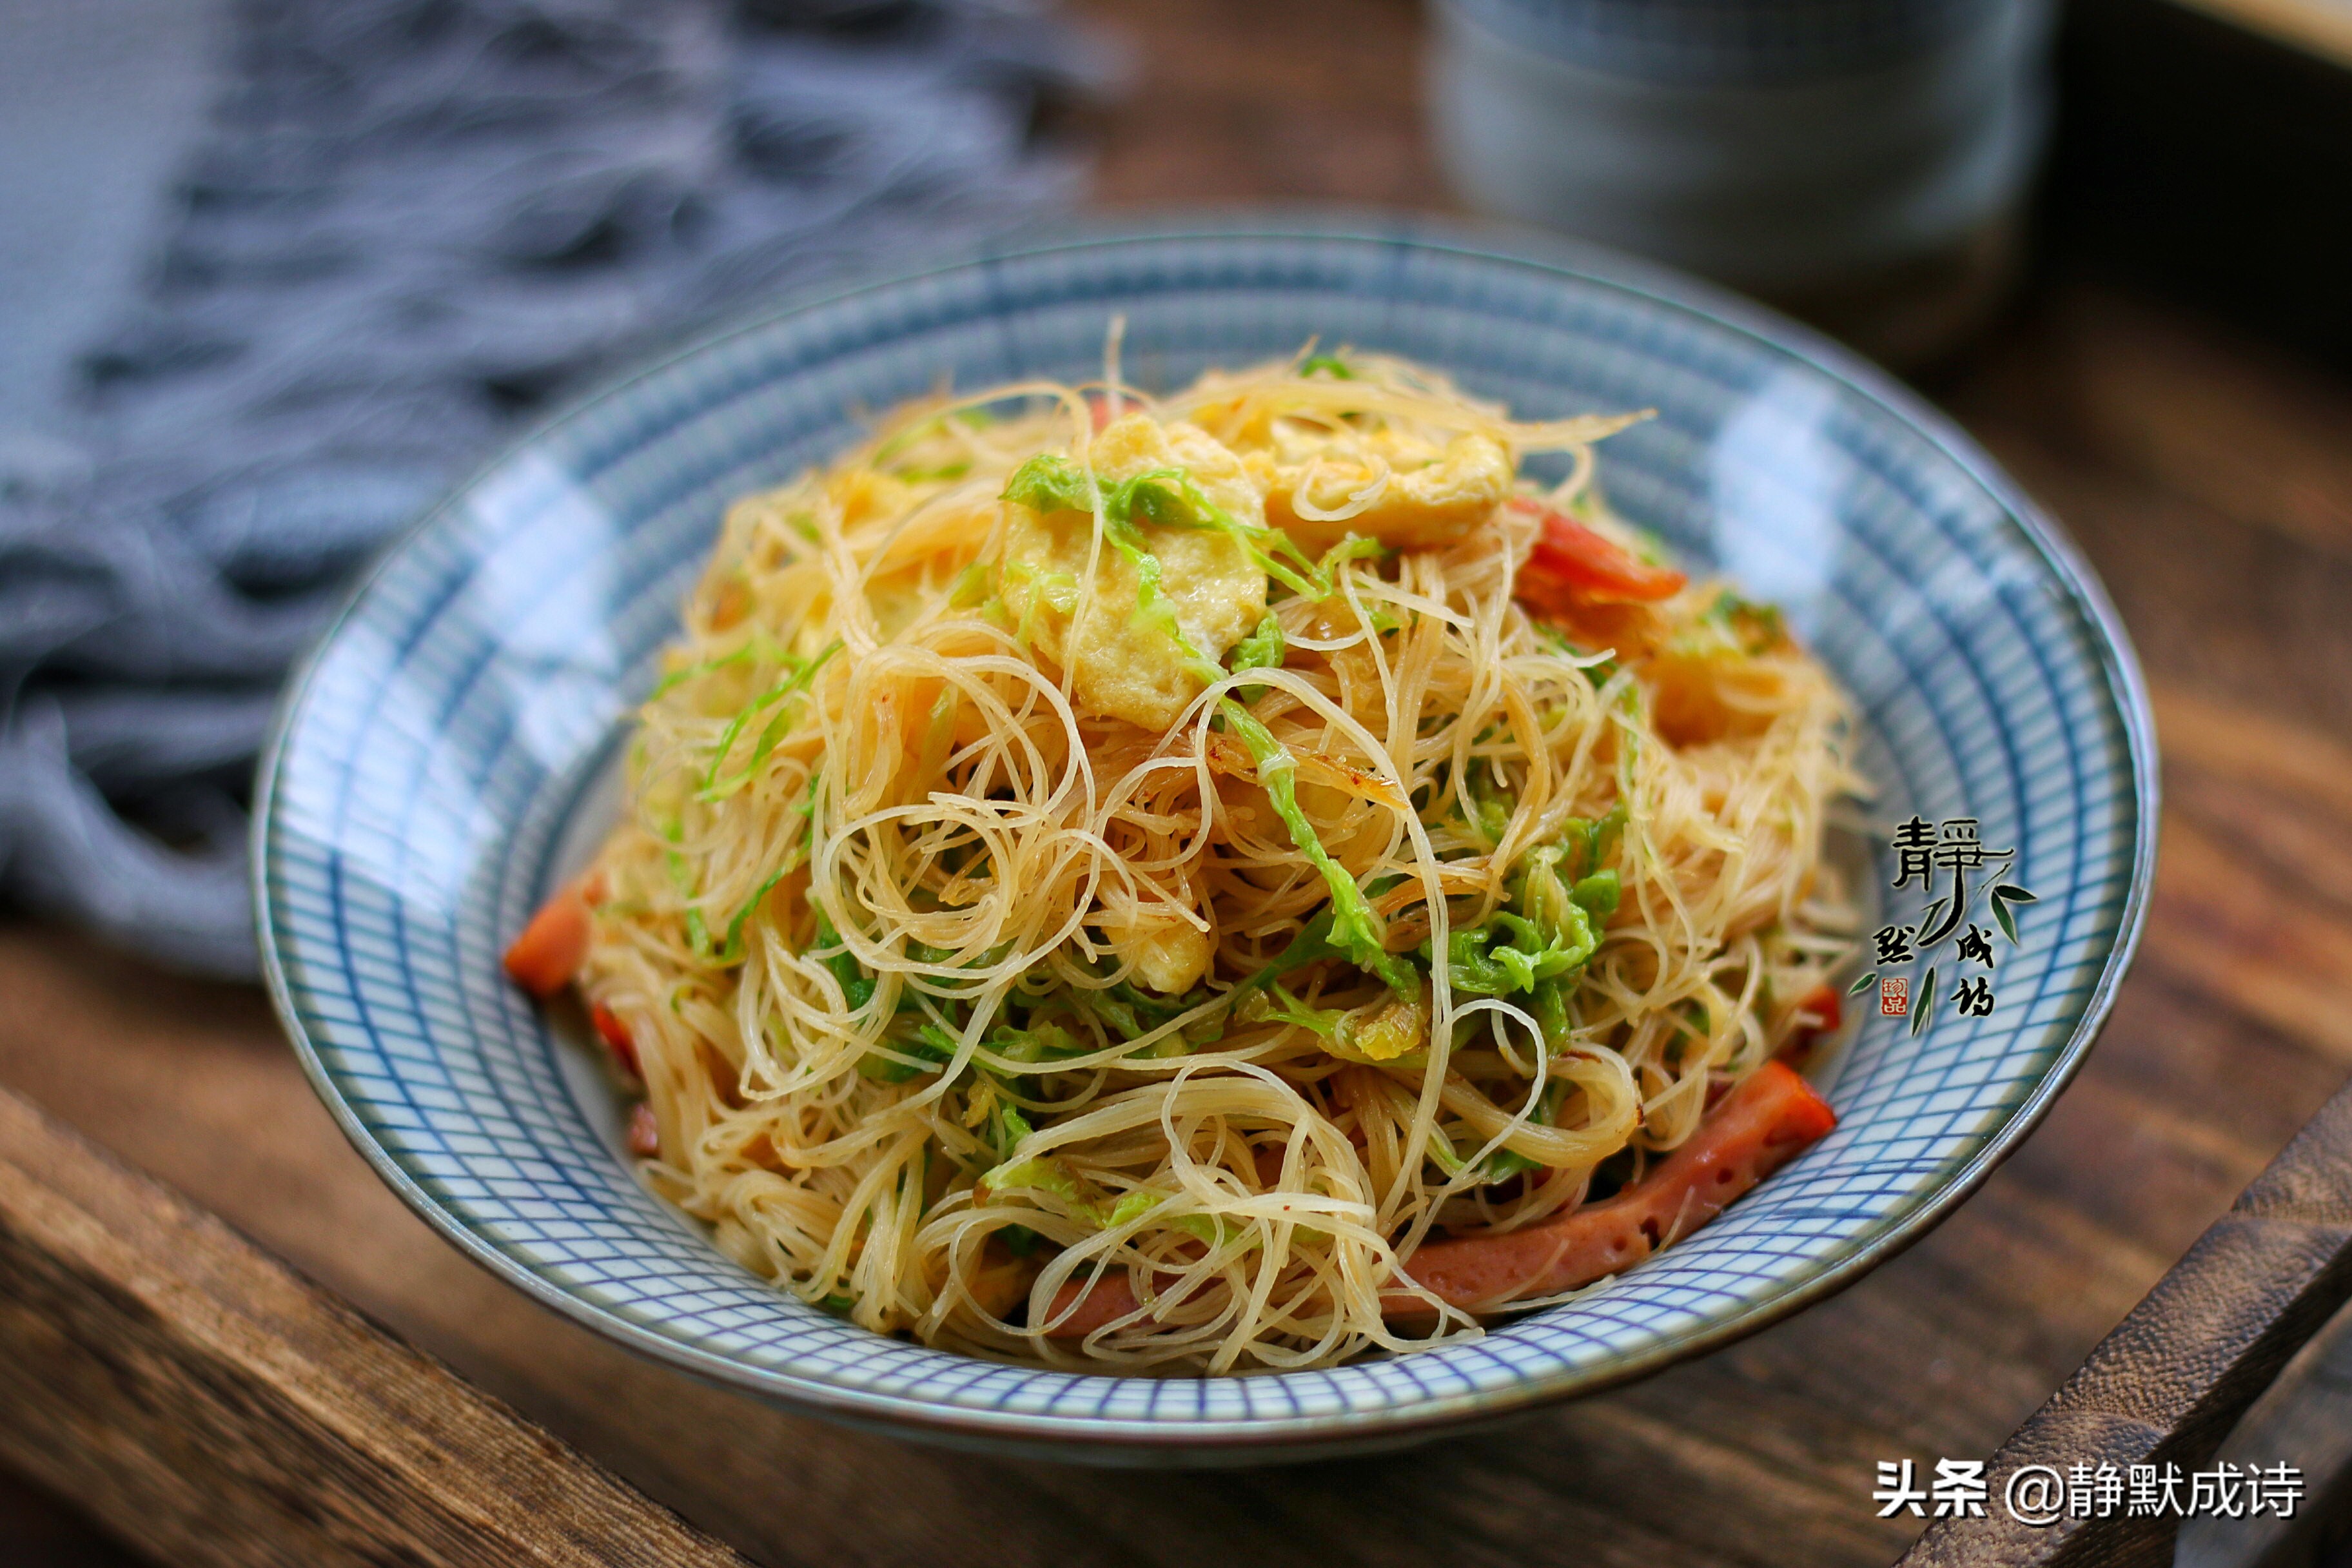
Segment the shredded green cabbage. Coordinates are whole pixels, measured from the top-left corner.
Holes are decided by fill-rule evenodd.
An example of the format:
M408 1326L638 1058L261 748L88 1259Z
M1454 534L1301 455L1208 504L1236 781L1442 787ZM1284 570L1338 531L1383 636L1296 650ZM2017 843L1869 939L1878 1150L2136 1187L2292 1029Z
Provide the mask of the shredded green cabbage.
M1227 730L1238 737L1254 758L1257 778L1289 832L1294 844L1322 876L1330 895L1330 923L1326 940L1349 961L1388 984L1402 999L1419 1001L1423 976L1408 959L1386 952L1384 926L1354 878L1330 856L1296 797L1297 760L1270 730L1238 703L1227 699L1219 710Z
M751 760L741 771L721 781L719 772L743 730L753 717L807 688L820 669L844 648L837 637L818 653L804 660L786 656L782 662L791 668L790 675L737 712L715 746L698 797L706 802L722 800L740 790L755 776L760 766L790 729L790 710L780 712L762 730L755 743Z

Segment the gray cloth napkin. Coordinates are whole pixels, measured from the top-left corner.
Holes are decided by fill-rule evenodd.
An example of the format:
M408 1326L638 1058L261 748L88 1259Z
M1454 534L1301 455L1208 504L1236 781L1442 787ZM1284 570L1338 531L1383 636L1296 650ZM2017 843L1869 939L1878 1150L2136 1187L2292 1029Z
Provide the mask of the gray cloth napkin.
M242 798L278 681L339 602L356 569L521 419L593 376L734 307L853 268L883 268L1067 204L1078 172L1032 145L1027 128L1040 91L1083 88L1099 73L1084 43L1023 0L244 0L230 78L178 196L161 267L125 326L87 359L81 451L0 459L0 892L24 907L79 921L161 963L228 976L255 973Z

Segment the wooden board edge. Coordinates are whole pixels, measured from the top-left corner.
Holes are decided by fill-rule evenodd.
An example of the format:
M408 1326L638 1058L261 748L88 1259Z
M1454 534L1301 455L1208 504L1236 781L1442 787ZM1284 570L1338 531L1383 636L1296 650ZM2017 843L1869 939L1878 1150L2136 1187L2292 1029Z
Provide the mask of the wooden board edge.
M2338 65L2352 68L2352 10L2305 0L2172 0L2173 4L2255 33Z
M394 1562L433 1568L748 1567L745 1560L320 1289L184 1198L121 1163L20 1097L0 1089L0 1460L82 1506L128 1544L173 1564L328 1568Z

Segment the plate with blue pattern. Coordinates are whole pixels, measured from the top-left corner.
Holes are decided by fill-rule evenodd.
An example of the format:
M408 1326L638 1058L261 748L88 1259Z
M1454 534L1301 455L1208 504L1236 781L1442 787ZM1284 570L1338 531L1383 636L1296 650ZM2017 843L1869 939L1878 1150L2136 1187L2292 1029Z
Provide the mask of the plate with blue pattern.
M2158 794L2150 719L2132 653L2100 588L2064 539L1963 434L1889 380L1801 329L1691 282L1582 248L1423 223L1258 218L1073 234L787 305L653 366L573 408L490 464L389 552L299 675L262 772L255 868L264 961L277 1004L319 1091L358 1148L408 1203L475 1260L549 1307L676 1366L797 1408L915 1436L1094 1462L1232 1463L1384 1447L1629 1380L1746 1334L1848 1284L1947 1215L2035 1124L2088 1051L2138 937L2150 886ZM1954 949L1873 970L1851 1038L1812 1075L1841 1117L1836 1131L1700 1232L1587 1294L1435 1350L1320 1370L1217 1378L1087 1375L975 1359L869 1333L763 1284L639 1184L621 1150L619 1109L584 1058L500 973L500 951L609 815L609 766L730 498L779 482L854 440L866 414L939 388L1091 374L1111 318L1123 316L1129 378L1172 389L1202 370L1290 354L1309 339L1408 356L1531 418L1654 406L1659 416L1608 442L1601 473L1618 511L1786 615L1855 695L1880 838L1864 845L1890 922L1937 923L1915 871L1963 863L1942 847L1962 833L1994 858L1973 873L1971 916L2005 924L1986 1010L1964 998Z

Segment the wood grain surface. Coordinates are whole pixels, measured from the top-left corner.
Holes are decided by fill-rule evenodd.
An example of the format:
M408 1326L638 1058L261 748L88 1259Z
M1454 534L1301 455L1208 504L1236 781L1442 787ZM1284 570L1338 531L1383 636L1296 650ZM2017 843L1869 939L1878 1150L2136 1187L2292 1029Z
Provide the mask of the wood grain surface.
M317 1105L257 993L168 979L58 931L0 927L0 1077L136 1164L157 1173L562 1437L761 1563L833 1567L945 1561L1006 1568L1223 1563L1538 1568L1550 1564L1882 1564L1902 1552L1926 1521L1874 1517L1874 1462L1986 1456L2056 1387L2352 1070L2352 384L2061 256L1988 343L1930 388L2073 532L2110 587L2156 687L2168 805L2151 931L2102 1046L2042 1130L1943 1227L1843 1295L1720 1354L1504 1429L1391 1457L1212 1477L1079 1471L928 1449L781 1414L652 1366L541 1310L465 1263L379 1184ZM1444 205L1420 132L1407 0L1093 0L1138 43L1139 79L1096 123L1105 200L1307 196Z
M667 1513L260 1252L218 1219L131 1171L13 1093L0 1093L0 1458L61 1492L81 1500L133 1542L190 1568L341 1568L397 1562L418 1568L745 1568L740 1558Z
M2032 1499L2037 1482L2107 1473L2198 1474L2314 1335L2327 1327L2352 1296L2352 1085L2336 1094L2045 1404L2006 1441L1983 1468L1989 1494L2001 1505L1938 1518L1897 1568L2150 1568L2174 1561L2179 1519L2154 1510L2074 1512L2062 1493L2057 1518ZM2310 1507L2283 1514L2263 1508L2239 1528L2240 1545L2279 1542L2270 1525L2308 1518ZM2247 1557L2229 1554L2225 1530L2214 1541L2233 1568L2252 1568ZM2199 1524L2223 1523L2230 1516L2210 1506L2197 1510ZM2320 1412L2328 1406L2307 1398L2293 1408ZM2256 1471L2271 1468L2257 1449Z

